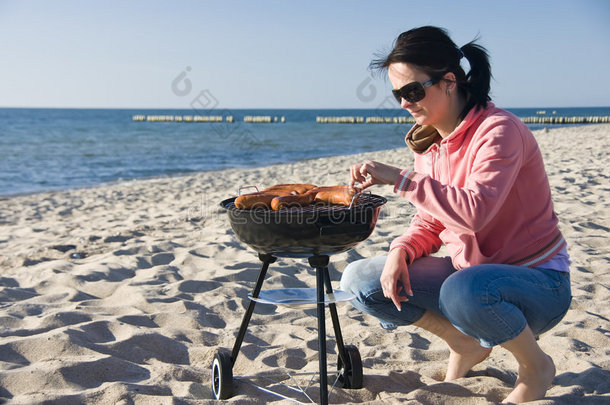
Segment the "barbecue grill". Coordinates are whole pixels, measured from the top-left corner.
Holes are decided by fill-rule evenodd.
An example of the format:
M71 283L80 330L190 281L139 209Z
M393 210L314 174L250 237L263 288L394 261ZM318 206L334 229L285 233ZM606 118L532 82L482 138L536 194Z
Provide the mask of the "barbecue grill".
M212 366L212 387L216 399L226 399L232 396L233 367L239 353L248 325L257 302L277 305L288 304L315 304L317 309L320 404L328 404L328 380L326 350L325 306L329 306L338 352L338 371L335 383L345 388L357 389L362 387L362 362L356 346L344 344L335 303L354 299L352 295L332 288L328 267L330 255L349 250L370 236L375 227L381 206L388 201L380 196L368 193L357 193L349 207L333 205L315 205L286 208L276 211L265 209L239 210L234 205L235 197L222 201L221 206L227 211L232 229L238 239L256 251L262 264L256 283L249 297L250 301L231 352L218 348ZM269 265L276 261L277 257L308 258L309 263L316 271L316 289L286 289L261 291Z

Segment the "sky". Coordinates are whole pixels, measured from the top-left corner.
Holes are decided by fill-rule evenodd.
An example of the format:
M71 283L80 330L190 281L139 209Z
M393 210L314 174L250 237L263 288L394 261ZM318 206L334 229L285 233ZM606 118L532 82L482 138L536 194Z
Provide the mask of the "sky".
M115 0L93 1L52 1L0 0L0 107L105 108L169 108L188 109L197 105L224 108L380 108L386 107L391 86L387 78L373 76L367 67L375 55L387 53L398 34L415 27L431 24L445 28L459 47L476 38L490 52L493 76L491 98L497 106L506 108L610 106L610 0L501 0L305 1L119 1Z

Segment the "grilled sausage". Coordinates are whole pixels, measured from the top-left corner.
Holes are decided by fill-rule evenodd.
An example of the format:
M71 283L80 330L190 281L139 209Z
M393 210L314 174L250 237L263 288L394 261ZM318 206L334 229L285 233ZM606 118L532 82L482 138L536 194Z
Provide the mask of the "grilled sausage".
M311 205L314 201L315 193L307 192L308 193L283 196L279 196L275 198L271 201L271 208L274 210L278 210L285 207L302 206L300 207Z
M356 193L356 189L352 187L346 186L335 186L331 187L319 187L311 191L315 193L315 201L330 204L339 204L343 205L348 206L350 205Z
M317 187L312 184L277 184L263 190L263 192L273 193L280 191L290 191L290 194L303 194Z
M271 201L279 195L275 194L271 194L260 192L256 192L242 195L237 197L234 202L236 208L241 209L268 208L271 206Z

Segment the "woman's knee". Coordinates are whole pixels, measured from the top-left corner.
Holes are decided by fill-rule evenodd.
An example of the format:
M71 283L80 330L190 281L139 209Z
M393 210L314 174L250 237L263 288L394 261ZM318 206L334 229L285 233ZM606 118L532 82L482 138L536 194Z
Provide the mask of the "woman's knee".
M350 303L356 308L379 319L382 325L386 329L394 329L398 326L411 324L420 318L426 310L413 305L407 302L403 303L401 311L397 311L392 301L384 296L379 280L385 264L386 256L381 256L372 258L360 260L351 263L344 269L340 284L340 288L345 291L355 295L355 299Z
M458 271L447 278L440 288L439 305L441 310L449 319L468 318L476 317L476 314L490 297L488 295L489 291L485 291L484 281L481 277L480 271L474 267L467 269Z
M349 264L344 270L340 282L340 286L341 290L356 294L364 290L370 290L375 285L379 285L379 278L385 262L385 257L376 257L373 258L358 260Z
M359 270L359 266L356 261L348 264L346 268L343 271L342 276L340 280L340 289L344 291L353 292L353 290L357 289L358 280L361 278L358 275Z

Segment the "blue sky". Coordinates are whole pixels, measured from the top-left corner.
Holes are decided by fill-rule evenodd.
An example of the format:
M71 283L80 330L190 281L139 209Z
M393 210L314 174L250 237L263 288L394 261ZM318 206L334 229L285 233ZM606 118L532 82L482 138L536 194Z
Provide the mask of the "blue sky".
M559 0L335 1L78 1L0 1L0 107L60 107L187 108L204 93L221 108L377 108L384 104L390 88L389 82L380 78L372 79L367 67L375 53L388 51L399 32L422 25L435 25L447 28L456 43L461 46L477 36L492 56L492 98L499 107L610 106L610 94L610 0Z

